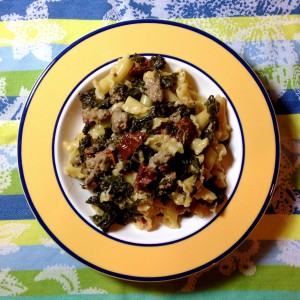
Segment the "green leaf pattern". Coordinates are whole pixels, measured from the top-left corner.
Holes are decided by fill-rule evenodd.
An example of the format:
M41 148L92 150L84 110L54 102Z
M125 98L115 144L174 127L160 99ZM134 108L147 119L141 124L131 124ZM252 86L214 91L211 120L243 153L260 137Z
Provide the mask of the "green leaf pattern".
M4 269L6 270L0 270L0 296L14 296L19 295L27 291L27 287L22 284L18 279L13 276L9 274L9 269Z
M41 271L34 279L37 282L44 280L54 280L60 283L65 293L70 294L104 294L108 292L102 289L94 288L90 287L86 289L81 289L79 279L76 268L65 265L53 265L55 266L50 266Z

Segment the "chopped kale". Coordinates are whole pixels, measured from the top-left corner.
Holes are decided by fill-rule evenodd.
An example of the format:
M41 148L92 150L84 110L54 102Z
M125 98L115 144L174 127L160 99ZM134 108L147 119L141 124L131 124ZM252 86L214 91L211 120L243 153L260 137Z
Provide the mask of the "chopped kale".
M130 159L125 162L123 168L119 173L124 174L132 172L138 172L139 167L142 163L148 166L150 158L156 153L155 150L154 150L149 147L145 145L142 145L139 149L138 151L134 152Z
M212 128L211 128L213 132L218 129L219 123L217 116L218 112L219 112L219 108L220 104L218 103L213 95L210 95L207 101L204 103L207 108L208 113L209 111L210 116L210 120L212 123Z
M150 134L153 126L153 119L158 117L162 117L161 118L170 116L175 110L169 103L161 103L153 105L153 106L150 111L149 114L144 117L140 118L133 118L131 123L130 130L132 132L139 132L145 130Z
M97 214L91 217L94 223L98 226L104 231L107 231L111 225L115 223L125 225L133 221L140 215L133 204L131 198L133 191L132 185L127 182L125 182L121 176L108 175L102 174L98 179L98 188L97 195L92 196L85 202L97 206L104 212L102 216ZM102 202L100 200L100 196L102 192L107 192L111 197L110 201Z
M146 60L147 60L146 57L136 54L132 55L131 54L130 58L132 61L136 63L141 65L145 64Z
M113 104L117 102L125 101L127 96L128 86L123 83L118 83L114 88L111 95L109 100L111 104Z
M110 186L109 194L111 194L112 195L114 200L119 203L123 201L126 201L126 199L130 198L133 192L133 188L131 184L125 181L124 181L122 176L116 176L112 175L107 178L107 180L109 180L111 185Z
M112 139L111 136L112 132L111 128L107 128L103 129L105 130L104 134L96 138L92 141L91 146L92 149L90 149L92 153L96 153L105 149L112 143Z
M214 135L212 130L207 126L201 133L200 137L202 138L200 139L208 138L210 142L214 140Z
M84 109L89 107L94 108L109 108L110 106L108 99L108 98L101 100L97 98L95 92L95 88L91 88L84 92L79 93L79 100L80 100L82 104L82 108Z
M165 191L158 191L154 193L155 198L159 199L162 203L164 205L166 205L172 201L172 197L170 193Z
M90 197L86 200L87 205L88 204L90 204L98 206L100 205L100 199L99 195L95 195Z
M79 145L78 149L81 161L84 162L86 158L85 150L86 148L91 146L91 136L88 134L86 135L79 141Z
M177 82L177 75L176 73L172 73L172 74L164 76L161 77L161 86L166 89L170 89L174 88Z
M145 86L144 88L145 82L141 79L137 78L133 78L130 82L131 83L131 87L128 90L126 94L126 97L130 96L134 98L139 99L141 96L145 91Z
M91 216L92 221L94 222L96 226L100 227L104 232L108 231L110 226L114 223L115 223L117 218L120 213L120 209L119 208L115 203L111 202L106 202L108 203L99 203L99 207L103 210L103 215L99 215L97 214L93 216Z
M112 197L112 200L117 202L126 201L131 196L133 192L133 188L132 185L125 181L124 181L122 176L118 175L117 176L113 175L109 175L103 174L99 179L97 184L98 186L98 193L100 193L103 191L108 191L109 195L113 196Z
M149 114L149 118L150 116L153 118L159 117L163 118L164 117L168 117L174 113L177 112L179 113L181 117L188 116L191 114L194 114L194 110L193 108L189 108L185 105L183 104L176 106L175 107L173 103L161 103L157 104L154 104Z
M225 191L227 190L225 188L221 188L219 187L215 184L215 180L216 178L214 176L209 179L210 180L204 181L203 185L208 189L214 193L217 197L218 198L214 201L214 205L216 203L222 203L225 199L226 195Z
M137 69L138 74L140 72L144 73L145 71L154 70L161 70L165 68L166 63L165 59L161 56L160 55L156 56L152 56L151 59L147 59L146 57L137 54L130 56L131 60L134 62L134 66L133 69ZM136 74L137 73L133 74L136 75Z
M213 95L210 95L206 102L205 103L206 108L207 106L207 111L208 111L212 118L215 118L218 113L219 109L219 103L218 103Z
M162 56L158 55L159 56L153 56L152 55L151 60L153 64L153 71L154 69L157 70L163 70L166 64L166 62L164 58Z
M91 152L96 153L102 151L105 149L106 149L106 143L107 143L105 139L101 136L101 137L96 138L93 143L92 145L93 151Z
M108 140L111 136L113 132L111 128L109 127L105 127L104 130L104 134L102 135L103 139Z
M149 115L148 115L144 117L139 119L137 118L132 118L131 126L129 131L132 132L140 132L144 130L145 130L148 132L150 132L152 128L153 124L153 117Z
M160 117L167 117L171 115L173 110L172 111L172 107L167 103L158 103L160 104L155 104L151 109L150 114L153 118Z
M137 172L140 166L141 160L140 162L140 158L139 151L141 150L137 151L131 156L131 159L127 160L125 163L123 168L121 172L124 173Z
M89 124L85 124L82 130L82 133L85 135L87 135L89 130L90 130L92 126Z
M195 114L195 109L193 108L189 108L185 105L183 104L176 106L176 110L180 115L182 117L188 116L192 114Z
M96 98L95 92L95 88L91 88L84 92L79 93L79 98L82 103L82 108L84 109L88 107L93 107L93 108L97 106L98 102Z
M174 123L171 123L167 124L167 125L165 129L166 133L167 134L171 136L176 136L179 132L179 131L177 127L172 124Z
M193 151L188 149L187 148L183 154L182 154L178 152L176 154L170 161L170 170L172 170L176 172L176 178L180 180L183 180L187 178L191 175L188 171L188 168L191 162L191 160L193 156Z
M138 218L142 216L143 215L139 212L138 212L136 208L132 206L132 207L121 210L121 212L118 216L117 221L116 219L117 224L124 225L126 225L137 220Z
M103 215L96 214L91 217L92 221L105 232L107 232L112 224L116 224L125 225L136 220L141 214L138 212L134 206L128 206L123 208L119 205L113 201L101 202L99 196L91 196L86 202L86 203L95 205L99 207L103 211Z

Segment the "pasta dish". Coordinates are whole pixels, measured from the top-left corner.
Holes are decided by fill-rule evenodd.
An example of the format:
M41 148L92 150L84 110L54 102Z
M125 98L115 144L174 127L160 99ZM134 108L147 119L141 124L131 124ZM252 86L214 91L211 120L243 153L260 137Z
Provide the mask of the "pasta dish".
M226 146L229 142L231 129L227 119L227 99L219 95L211 95L205 99L191 87L187 73L182 67L175 71L169 71L166 59L159 55L150 57L135 54L124 56L115 62L107 75L92 81L93 88L80 92L78 98L82 106L83 129L72 141L65 144L69 157L64 170L67 175L78 178L82 181L82 188L90 190L93 194L85 201L96 211L91 217L93 222L105 232L109 230L113 224L125 225L132 222L140 229L151 230L155 220L160 220L170 228L180 228L180 219L194 215L204 216L213 212L226 200L226 176L222 160L227 153Z

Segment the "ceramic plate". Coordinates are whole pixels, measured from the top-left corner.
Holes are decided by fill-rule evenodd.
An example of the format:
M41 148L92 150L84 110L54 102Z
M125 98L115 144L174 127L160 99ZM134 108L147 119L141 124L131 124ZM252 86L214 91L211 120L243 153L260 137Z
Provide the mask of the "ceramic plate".
M83 263L106 274L124 279L142 281L157 281L174 279L189 275L213 265L227 255L243 241L255 226L265 211L274 188L279 162L279 150L278 131L272 106L264 89L252 70L239 56L223 43L205 32L177 23L165 21L144 20L119 23L94 31L71 45L56 58L42 74L31 92L21 120L18 145L18 156L21 180L28 202L36 217L47 232L63 249ZM149 232L139 230L134 225L121 226L108 233L104 233L90 221L91 209L85 202L89 195L88 191L82 189L79 181L66 176L63 171L67 158L67 154L63 147L63 142L72 140L82 128L81 107L77 98L78 92L88 87L93 79L104 76L115 61L124 54L134 54L135 52L144 55L163 55L173 70L183 67L193 79L193 85L203 97L207 97L211 94L220 94L228 98L228 117L232 130L227 159L225 163L228 186L227 191L228 200L222 210L206 218L195 217L183 219L179 229L170 229L162 225Z

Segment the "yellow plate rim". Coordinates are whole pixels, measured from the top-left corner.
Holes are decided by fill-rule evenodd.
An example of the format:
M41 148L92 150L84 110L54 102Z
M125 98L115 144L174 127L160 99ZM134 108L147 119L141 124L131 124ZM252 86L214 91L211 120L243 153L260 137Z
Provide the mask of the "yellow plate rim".
M46 231L54 240L58 244L67 252L80 261L93 268L106 274L123 279L139 281L159 281L175 279L189 275L211 266L229 254L246 238L256 225L261 218L267 207L275 187L279 165L279 161L280 153L278 128L274 111L270 100L261 82L247 63L225 44L213 36L201 30L182 24L170 21L152 20L137 20L133 21L122 22L107 26L92 32L73 43L57 56L41 75L37 81L30 94L21 119L18 140L18 161L21 181L26 198L33 212L40 223ZM197 262L191 262L193 266L186 269L182 266L177 268L175 267L169 271L157 272L153 269L147 273L142 268L132 271L127 264L122 265L122 269L119 273L117 266L112 267L108 266L106 262L99 262L98 258L93 257L93 260L78 254L78 250L81 246L73 240L68 238L62 237L57 230L57 224L53 224L54 217L46 217L45 213L41 213L39 209L42 200L34 197L35 189L30 182L32 176L28 161L29 157L29 143L31 142L27 137L34 133L27 133L30 129L28 121L29 110L35 105L37 95L40 91L42 83L56 64L73 49L98 35L104 34L109 34L113 31L121 28L125 30L130 27L130 30L138 30L138 26L151 30L158 26L162 28L167 26L176 32L178 29L182 34L182 30L190 33L194 33L198 36L206 39L216 45L220 46L226 54L232 56L233 60L251 77L257 89L257 93L260 94L267 111L270 125L272 129L270 140L269 142L275 152L271 160L270 165L267 166L270 179L265 185L264 194L264 199L260 203L259 209L253 212L250 223L247 223L247 230L234 239L234 243L219 255L198 265ZM128 245L123 250L131 255L137 255L140 251L143 255L148 254L137 245ZM165 248L169 245L159 245L156 247L147 247L148 249L159 248L166 254ZM158 253L156 249L148 253L152 259L156 257ZM180 259L175 251L171 256L175 259ZM188 241L187 245L191 245L195 246L194 242ZM250 137L255 139L255 133L251 132ZM33 165L32 169L37 171L37 166ZM252 153L252 163L254 163L253 157ZM99 243L103 243L103 238ZM162 263L162 259L157 259ZM175 266L178 261L174 261ZM121 259L118 263L122 264ZM248 152L257 152L253 150ZM149 267L151 264L145 264Z

